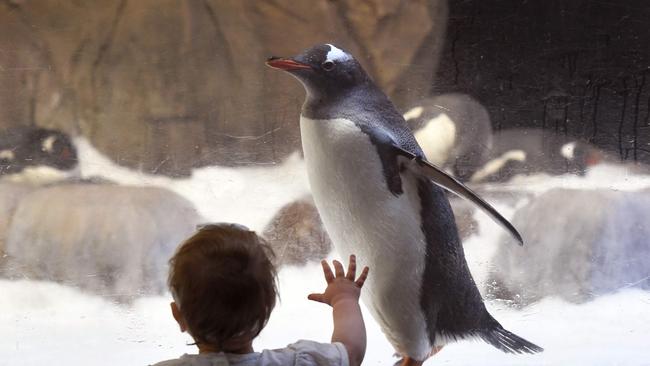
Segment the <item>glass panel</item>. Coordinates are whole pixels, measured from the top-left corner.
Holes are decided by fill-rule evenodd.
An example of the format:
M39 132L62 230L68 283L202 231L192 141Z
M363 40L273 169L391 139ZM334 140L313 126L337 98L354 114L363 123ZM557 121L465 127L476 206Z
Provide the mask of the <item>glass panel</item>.
M276 252L280 300L261 334L253 341L254 350L281 348L300 339L329 343L333 327L330 307L307 300L307 295L325 289L320 259L344 259L351 250L371 269L362 304L367 333L365 364L389 365L398 361L395 352L417 359L414 349L446 345L425 364L486 365L647 364L650 310L650 102L649 5L644 1L469 1L453 0L287 1L44 1L4 0L0 8L0 365L151 364L198 351L191 336L180 331L170 311L171 295L167 286L168 261L182 241L204 223L240 222L264 237ZM396 154L393 144L423 157L470 188L511 222L523 238L523 247L476 204L452 194L434 195L422 176L433 171ZM489 313L509 331L545 349L543 353L512 355L480 340L490 338L485 316L458 249L446 201L451 204L468 267ZM302 77L312 99L304 105L306 89L293 77L264 65L270 56L289 57L323 41L338 45L277 66ZM397 109L380 98L348 59L352 54ZM292 69L298 61L321 73L312 80ZM299 121L302 115L321 124L311 135ZM501 337L494 342L518 348Z

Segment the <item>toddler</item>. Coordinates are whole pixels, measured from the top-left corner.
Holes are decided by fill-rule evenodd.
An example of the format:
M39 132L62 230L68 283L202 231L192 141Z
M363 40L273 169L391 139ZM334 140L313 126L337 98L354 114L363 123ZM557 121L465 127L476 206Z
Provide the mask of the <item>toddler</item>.
M326 261L321 261L327 284L325 292L309 294L308 299L332 306L334 328L330 344L301 340L282 349L254 351L252 345L253 340L265 326L276 303L276 271L271 261L273 253L263 239L243 226L235 224L215 224L205 226L184 242L170 260L168 284L174 300L171 304L172 313L183 332L187 331L193 338L199 354L186 354L177 359L160 362L153 366L298 365L360 365L365 353L366 341L365 327L358 302L361 288L368 274L368 267L364 268L359 277L355 279L356 267L355 257L350 255L347 275L340 261L333 261L334 273Z

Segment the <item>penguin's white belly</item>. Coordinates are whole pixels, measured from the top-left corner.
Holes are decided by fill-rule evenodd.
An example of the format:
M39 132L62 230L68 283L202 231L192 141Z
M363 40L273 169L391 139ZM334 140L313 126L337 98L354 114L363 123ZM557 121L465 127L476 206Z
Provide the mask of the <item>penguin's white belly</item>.
M301 116L301 131L303 147L311 190L324 224L342 259L346 260L350 253L357 254L359 269L364 265L370 266L370 274L362 292L362 299L398 351L418 359L424 359L432 348L427 335L426 321L420 307L421 284L425 264L426 242L421 227L420 211L421 207L415 178L409 173L402 173L402 187L405 192L397 197L389 191L378 152L367 134L363 133L353 122L345 119L323 120L312 120Z
M414 136L422 148L425 155L428 160L435 165L440 166L445 166L445 164L450 163L450 158L456 158L450 155L457 142L456 137L457 133L455 123L444 113L436 117L429 120L422 129L415 131Z

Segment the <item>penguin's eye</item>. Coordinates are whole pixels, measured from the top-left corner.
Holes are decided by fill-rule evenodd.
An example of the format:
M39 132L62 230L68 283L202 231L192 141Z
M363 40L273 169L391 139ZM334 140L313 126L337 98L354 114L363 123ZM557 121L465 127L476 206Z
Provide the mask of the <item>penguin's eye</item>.
M330 71L334 68L335 64L333 61L328 60L324 62L323 62L321 66L326 71Z

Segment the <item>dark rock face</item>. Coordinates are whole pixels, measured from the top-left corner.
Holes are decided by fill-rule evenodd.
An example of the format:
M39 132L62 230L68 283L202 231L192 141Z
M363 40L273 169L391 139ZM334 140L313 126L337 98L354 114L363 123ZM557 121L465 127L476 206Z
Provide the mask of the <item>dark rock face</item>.
M548 296L556 296L572 302L583 302L601 294L609 293L632 286L649 289L650 245L647 239L650 235L650 194L646 192L621 192L606 190L583 191L579 190L555 189L541 195L515 213L512 222L521 232L525 242L524 248L517 246L504 236L494 259L495 272L491 274L492 294L497 297L512 300L523 306Z
M303 265L310 261L319 261L326 258L332 249L332 244L324 228L317 210L312 199L308 197L291 203L285 206L278 212L265 229L263 235L275 252L277 265Z
M449 4L449 19L444 48L433 91L437 93L460 91L474 96L486 106L496 130L515 128L541 128L582 139L622 158L650 163L650 151L647 147L650 137L647 132L650 92L647 66L650 62L650 34L647 30L646 20L650 17L650 8L645 0L629 0L614 2L579 0L572 1L520 0L481 1L451 0Z
M447 19L445 0L419 0L406 2L394 0L290 1L219 0L171 1L167 0L103 1L90 2L70 1L3 1L0 7L0 127L33 124L87 137L99 150L121 165L172 175L188 174L192 167L213 164L233 165L276 162L299 148L298 114L304 97L303 89L293 81L266 68L263 60L272 55L291 55L317 43L332 42L353 52L382 87L400 103L427 96L434 77Z
M125 187L113 185L81 184L66 184L37 189L23 196L17 204L7 229L5 250L7 258L3 271L5 277L44 279L66 283L122 301L138 295L160 293L166 289L167 262L180 242L194 231L196 224L201 221L192 204L174 193L161 188Z
M477 101L468 95L457 93L450 93L437 96L418 102L404 114L426 156L432 163L452 171L455 176L462 181L467 181L470 177L487 159L492 143L492 127L487 110Z
M76 168L78 163L76 149L68 135L57 130L34 127L15 127L0 132L0 178L19 175L30 168L46 167L64 172L68 172Z

